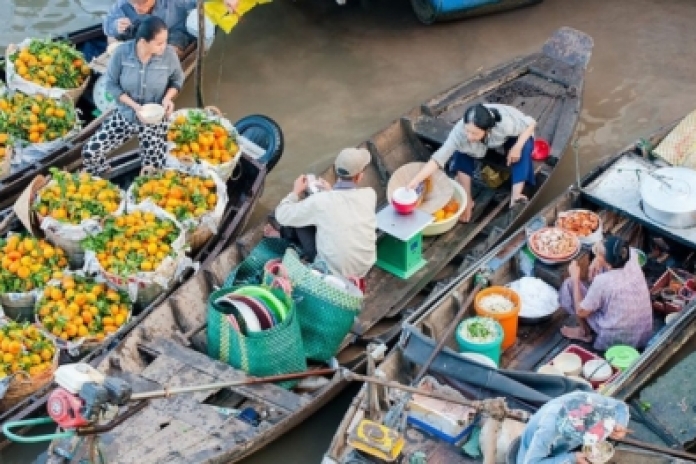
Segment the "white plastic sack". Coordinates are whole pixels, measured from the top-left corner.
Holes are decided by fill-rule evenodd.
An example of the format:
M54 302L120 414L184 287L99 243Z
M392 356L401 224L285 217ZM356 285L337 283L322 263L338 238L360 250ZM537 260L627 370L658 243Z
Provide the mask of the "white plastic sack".
M149 201L144 201L135 209L145 212L152 212L156 217L173 221L179 228L181 232L171 246L175 252L175 256L167 256L155 270L146 272L141 271L127 277L123 277L112 274L103 269L94 251L88 249L85 254L85 262L83 270L89 273L98 273L104 276L106 280L121 290L126 291L133 302L142 302L137 298L140 292L152 293L152 286L158 286L165 290L188 269L193 268L196 272L199 265L186 256L186 234L180 223L171 215Z
M227 189L226 185L214 171L203 165L185 165L181 164L173 167L169 162L165 169L184 173L188 175L206 178L211 178L215 181L217 201L213 210L204 214L199 218L190 218L180 223L185 230L194 231L200 223L214 234L218 233L218 228L224 214L228 201ZM126 194L127 205L126 208L129 212L138 209L139 205L144 204L146 200L137 204L133 190L135 186L131 185ZM149 201L150 205L153 202Z
M197 38L199 37L198 24L198 13L197 9L192 9L189 13L186 20L186 28L188 33ZM212 45L215 37L216 27L215 25L208 17L204 15L205 26L205 50L208 50Z
M507 286L519 294L521 301L520 317L536 318L546 316L556 311L559 306L559 298L558 291L542 280L534 277L524 277L511 283Z

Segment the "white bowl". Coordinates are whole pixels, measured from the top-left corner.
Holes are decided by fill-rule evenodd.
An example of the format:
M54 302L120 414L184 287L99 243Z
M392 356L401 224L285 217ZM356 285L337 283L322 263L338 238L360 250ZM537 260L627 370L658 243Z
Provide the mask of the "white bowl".
M614 454L614 448L612 444L606 441L597 443L595 446L589 445L584 445L582 449L583 453L587 456L587 460L593 464L604 464L609 462L612 458Z
M564 375L571 376L576 376L580 374L582 370L582 362L581 358L577 355L572 353L561 353L553 359L553 366L555 367L564 373Z
M159 104L150 103L152 104L145 104L141 106L140 118L144 123L149 124L156 124L162 121L164 117L165 113L164 107Z
M543 365L537 369L537 373L543 374L550 375L564 376L563 372L552 365L546 364L547 365Z
M593 359L586 362L583 367L583 377L591 381L596 382L601 382L606 380L610 378L613 372L612 367L604 360Z
M398 187L394 192L391 198L401 204L408 205L416 203L418 199L418 194L415 190L404 187Z
M423 236L430 236L439 235L449 231L456 225L467 204L467 197L464 189L456 180L448 179L452 182L453 188L453 197L459 204L459 209L448 219L432 223L425 227L422 232Z

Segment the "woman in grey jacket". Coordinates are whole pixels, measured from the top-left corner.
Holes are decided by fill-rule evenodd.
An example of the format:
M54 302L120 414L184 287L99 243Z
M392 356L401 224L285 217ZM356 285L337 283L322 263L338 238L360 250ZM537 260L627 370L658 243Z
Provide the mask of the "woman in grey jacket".
M168 32L165 22L158 17L150 16L139 24L134 40L125 43L117 48L110 61L107 71L107 90L117 102L116 109L84 146L82 154L85 170L91 174L98 175L110 169L105 155L127 141L134 135L138 135L143 167L161 167L164 163L166 151L166 122L155 124L144 124L139 117L142 105L150 103L159 103L164 107L167 116L174 110L173 99L181 89L184 81L184 76L179 59L172 47L167 45Z

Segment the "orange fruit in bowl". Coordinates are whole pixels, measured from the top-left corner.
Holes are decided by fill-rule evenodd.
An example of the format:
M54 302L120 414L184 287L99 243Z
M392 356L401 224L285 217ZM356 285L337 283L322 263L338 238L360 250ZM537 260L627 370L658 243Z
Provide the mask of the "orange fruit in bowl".
M437 210L433 215L435 222L439 222L445 219L446 211L445 213L444 209L439 209L441 210Z

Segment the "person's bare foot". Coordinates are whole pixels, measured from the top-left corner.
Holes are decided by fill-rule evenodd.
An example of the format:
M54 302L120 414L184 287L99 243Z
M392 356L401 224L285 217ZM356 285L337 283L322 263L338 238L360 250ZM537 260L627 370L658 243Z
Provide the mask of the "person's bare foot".
M570 327L566 326L561 328L562 335L571 340L575 340L584 342L589 343L592 341L592 336L585 333L583 329L579 327Z
M471 219L472 213L475 206L475 202L471 202L471 206L466 208L465 209L462 213L458 219L460 223L468 223Z
M270 224L266 224L263 231L264 237L271 238L279 238L281 233Z

